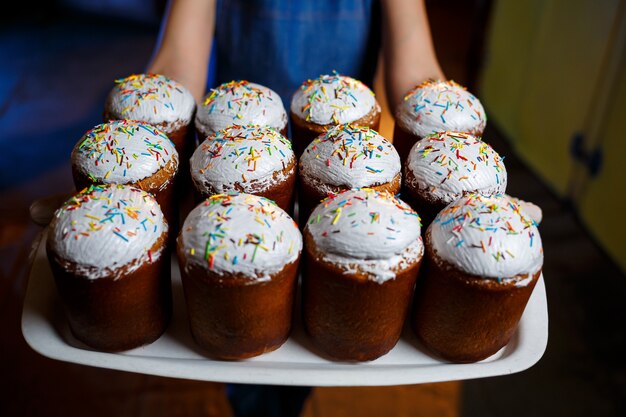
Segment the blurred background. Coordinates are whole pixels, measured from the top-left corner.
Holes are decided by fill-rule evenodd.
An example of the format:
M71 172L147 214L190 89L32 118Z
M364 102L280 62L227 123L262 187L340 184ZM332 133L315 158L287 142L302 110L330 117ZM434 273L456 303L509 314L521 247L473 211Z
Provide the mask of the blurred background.
M484 138L506 159L510 194L541 205L545 216L540 228L545 250L544 272L550 321L548 347L542 359L534 367L514 375L446 383L368 388L316 388L305 405L304 416L591 416L625 416L626 410L626 181L620 169L625 168L626 70L626 0L491 0L428 0L427 5L436 50L445 73L481 98L490 120ZM222 384L169 379L94 368L54 361L34 353L24 341L20 328L21 309L28 276L28 260L31 244L40 229L29 221L28 206L36 199L73 190L68 154L82 133L100 122L104 100L115 79L144 70L154 48L165 0L58 0L14 3L15 11L0 14L0 272L0 415L53 416L232 415ZM381 130L386 137L392 137L393 121L387 110ZM383 97L382 82L373 87Z

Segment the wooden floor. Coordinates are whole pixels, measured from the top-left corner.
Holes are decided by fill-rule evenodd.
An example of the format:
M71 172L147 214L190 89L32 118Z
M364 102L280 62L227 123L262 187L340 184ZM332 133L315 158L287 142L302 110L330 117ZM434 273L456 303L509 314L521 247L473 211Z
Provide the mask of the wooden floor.
M22 338L20 327L21 306L25 291L30 243L40 229L29 221L28 206L36 198L73 189L67 159L71 147L84 131L99 121L103 100L113 78L141 70L150 53L156 32L153 27L91 22L71 17L0 31L0 145L0 354L0 416L231 416L232 412L222 384L162 378L76 365L47 359L32 351ZM550 340L543 360L529 370L514 375L460 382L376 388L315 388L305 405L304 417L374 416L611 416L626 415L626 278L583 230L572 211L564 205L518 160L491 120L484 139L506 156L510 193L539 204L544 210L544 220L540 229L545 249L545 273L550 317ZM463 83L465 55L454 53L455 48L467 48L438 40L447 74ZM449 23L456 19L438 11L430 17ZM461 23L451 35L457 37L464 27ZM388 119L382 132L391 132Z

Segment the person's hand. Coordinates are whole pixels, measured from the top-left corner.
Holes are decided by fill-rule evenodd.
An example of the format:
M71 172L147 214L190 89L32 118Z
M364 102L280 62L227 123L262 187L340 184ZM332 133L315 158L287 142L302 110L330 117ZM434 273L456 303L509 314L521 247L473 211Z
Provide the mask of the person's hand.
M202 99L206 86L207 73L215 23L215 0L170 0L163 21L161 31L153 59L147 68L147 72L162 74L179 82L189 89L198 103Z
M534 203L525 201L511 196L507 194L507 196L520 206L520 207L537 225L541 223L542 219L542 211L540 207Z
M434 50L429 25L423 0L383 0L383 50L385 66L385 85L388 102L391 110L395 115L395 108L409 91L413 87L428 79L446 79L441 69Z

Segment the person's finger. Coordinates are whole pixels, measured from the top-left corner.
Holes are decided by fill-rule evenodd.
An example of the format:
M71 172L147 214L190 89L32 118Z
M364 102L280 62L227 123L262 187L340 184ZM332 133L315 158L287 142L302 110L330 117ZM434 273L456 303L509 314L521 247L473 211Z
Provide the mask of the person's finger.
M542 220L542 211L540 207L535 204L531 202L524 201L514 197L508 196L512 199L521 207L524 212L528 214L535 223L540 224Z

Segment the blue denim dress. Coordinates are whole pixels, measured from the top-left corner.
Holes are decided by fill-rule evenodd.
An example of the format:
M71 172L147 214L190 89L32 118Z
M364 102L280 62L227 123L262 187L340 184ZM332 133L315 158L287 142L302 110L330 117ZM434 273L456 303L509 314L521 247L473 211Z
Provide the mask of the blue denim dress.
M212 57L213 78L209 78L209 87L236 79L243 79L264 85L279 93L287 109L293 93L303 81L336 71L360 80L371 87L376 67L380 43L380 5L374 0L218 0L217 5L214 53Z

